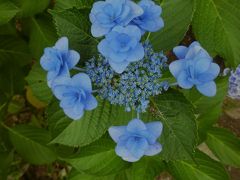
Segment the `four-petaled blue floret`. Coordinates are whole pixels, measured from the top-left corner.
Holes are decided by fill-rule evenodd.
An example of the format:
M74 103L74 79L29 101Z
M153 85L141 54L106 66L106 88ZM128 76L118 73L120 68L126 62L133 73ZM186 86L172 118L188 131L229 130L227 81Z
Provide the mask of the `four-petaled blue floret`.
M210 56L205 49L204 50L198 42L194 42L188 47L182 46L178 46L173 49L175 50L173 50L175 54L179 59L171 63L169 67L170 71L176 79L178 83L179 86L185 89L189 89L193 87L194 86L196 86L197 90L204 95L210 97L215 96L216 92L216 85L214 81L214 80L218 75L220 71L220 67L215 63L213 63L213 59Z
M127 26L134 18L139 16L143 14L143 11L141 7L132 1L128 0L108 0L104 1L99 1L95 3L94 4L90 14L90 20L92 24L91 31L93 36L95 37L99 37L103 36L107 34L115 27L119 25L122 26Z
M240 65L239 65L234 73L232 70L231 75L229 79L229 88L228 93L231 98L236 99L240 99Z
M98 103L97 102L96 98L92 95L92 86L91 81L88 75L84 73L80 73L70 78L66 77L64 78L60 78L56 81L55 82L53 87L52 88L54 94L61 102L60 101L60 106L64 111L67 116L74 120L78 120L83 116L84 112L84 110L92 110L96 108Z
M140 29L135 26L128 26L126 27L116 26L110 33L106 35L106 38L101 41L98 46L98 49L101 54L108 59L108 61L111 67L118 73L122 73L131 62L135 62L141 60L144 56L144 49L142 43L140 43L141 37L141 33Z
M148 123L144 124L140 119L134 119L129 122L127 126L114 126L110 127L108 131L111 137L117 144L116 149L115 147L116 154L122 158L124 160L130 162L135 162L145 155L148 156L153 156L161 152L162 148L161 144L156 140L160 137L160 136L162 132L162 123L158 121Z
M70 75L69 70L76 66L80 59L80 56L78 52L73 50L69 50L68 43L68 39L65 37L63 37L57 41L55 45L56 46L45 48L43 56L41 58L40 63L43 69L47 71L48 71L47 78L48 86L51 88L54 81L55 80L60 77L70 77Z
M142 30L142 34L147 31L151 32L155 32L159 30L164 27L164 22L162 18L161 17L162 10L161 6L157 5L151 0L143 0L139 2L140 7L143 9L144 13L140 16L133 19L132 24L136 25Z

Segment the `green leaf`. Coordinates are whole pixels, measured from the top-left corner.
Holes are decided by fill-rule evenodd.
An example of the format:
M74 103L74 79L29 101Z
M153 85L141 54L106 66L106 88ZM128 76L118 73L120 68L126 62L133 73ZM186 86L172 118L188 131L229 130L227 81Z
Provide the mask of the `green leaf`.
M169 168L170 171L175 178L181 180L226 180L230 179L224 168L221 164L214 160L209 157L203 153L197 150L195 158L196 163L185 161L175 161L171 162L168 164Z
M115 175L102 176L98 176L86 174L78 172L79 171L73 171L75 172L71 172L68 178L70 180L82 180L80 179L87 180L115 180Z
M129 180L153 180L158 176L159 176L161 172L165 167L166 166L162 163L164 162L159 160L155 157L143 157L140 161L133 163L131 167L128 169L127 170L127 176Z
M50 11L50 12L53 16L57 30L59 36L65 36L69 38L70 46L71 48L76 50L80 52L81 56L81 59L84 61L93 56L97 51L96 49L98 42L94 37L92 37L90 30L89 14L89 10L84 9L78 10L74 8L72 9L71 9L59 12L57 11Z
M196 0L196 11L194 16L193 25L193 30L196 37L200 42L207 50L213 54L218 54L224 58L227 62L229 64L233 66L237 66L240 62L239 58L240 54L240 35L239 37L240 31L240 13L239 8L240 10L240 5L238 0Z
M192 159L192 155L197 141L197 130L194 113L193 112L193 107L182 94L177 91L170 91L158 96L151 100L150 112L152 112L155 117L162 121L163 125L163 133L160 141L163 146L163 149L159 156L166 161L177 159Z
M14 4L8 1L2 0L0 0L0 25L6 24L8 22L14 17L19 10Z
M124 169L129 167L130 163L124 162L121 158L116 155L115 150L115 145L116 145L112 140L103 138L88 146L84 147L80 149L80 153L69 158L64 158L64 160L73 166L76 170L89 174L99 175L103 176L111 174L115 174Z
M44 48L49 47L54 45L57 39L56 31L51 18L50 16L42 16L35 18L31 18L30 35L30 41L29 43L30 49L35 58L38 59L42 56L44 49Z
M84 115L79 121L74 121L67 117L59 106L59 102L57 100L51 104L48 109L48 120L51 132L54 138L51 143L57 143L69 146L85 146L98 139L105 133L110 125L111 115L112 110L113 106L112 106L106 101L98 100L98 107L91 111L85 111Z
M52 149L46 146L48 145L45 144L48 144L51 138L49 132L44 129L37 128L32 126L22 125L17 126L13 128L10 128L2 124L9 132L9 136L12 143L16 150L24 159L33 164L44 164L53 162L56 158L56 155Z
M43 12L48 6L50 2L50 0L33 0L35 1L31 0L10 0L14 3L19 7L20 11L17 15L21 17L27 17L32 16L39 13Z
M57 1L56 2L54 8L54 10L58 10L69 9L74 7L79 8L91 8L91 7L94 2L94 0L87 0L89 1L83 0L59 0Z
M221 77L216 80L217 88L217 92L216 96L212 97L207 97L199 93L195 88L190 90L184 90L184 94L187 98L187 99L193 103L196 108L196 110L199 115L197 119L198 121L199 134L202 140L206 139L206 135L207 129L211 128L213 124L215 124L218 120L222 112L222 106L224 99L227 94L228 88L228 78L224 77Z
M188 29L192 19L194 8L194 1L192 0L163 0L161 4L163 10L163 14L162 15L165 25L163 29L150 35L150 40L156 50L170 50L177 45L178 45L183 38ZM159 4L161 3L158 0Z
M34 96L39 100L43 102L48 104L51 101L52 97L52 93L50 88L48 87L47 82L47 74L41 67L39 63L38 63L36 64L35 64L29 74L26 78L27 81L32 91Z
M29 63L31 59L31 58L27 44L21 39L15 36L7 35L0 35L0 66L5 63L15 62L14 63L14 64L25 65Z
M238 138L230 132L224 129L216 128L213 129L207 132L207 138L206 142L209 147L212 151L220 160L222 162L225 164L230 165L236 167L240 167L240 139Z

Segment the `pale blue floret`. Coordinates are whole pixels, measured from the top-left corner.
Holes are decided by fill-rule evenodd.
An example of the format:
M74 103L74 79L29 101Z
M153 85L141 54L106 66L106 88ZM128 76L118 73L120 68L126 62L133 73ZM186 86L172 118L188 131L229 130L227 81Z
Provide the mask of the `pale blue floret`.
M92 95L92 86L91 81L88 75L84 73L79 73L71 78L67 77L60 78L54 82L53 88L52 89L54 94L61 102L60 101L60 106L64 111L67 116L74 120L78 120L84 115L84 111L87 110L92 110L96 108L97 106L97 102L96 98Z
M234 73L232 70L231 75L229 79L229 88L228 93L231 98L236 99L240 99L240 65L239 65Z
M147 32L145 31L151 32L155 32L159 30L164 27L164 22L162 18L161 17L162 10L161 6L157 5L151 0L141 0L139 3L139 7L140 5L144 12L141 16L134 18L132 22L131 23L138 26L142 31L142 33Z
M141 60L144 56L144 50L143 46L140 42L141 38L141 33L140 29L136 26L128 26L126 27L116 26L110 33L106 35L106 38L101 41L98 46L98 49L101 54L107 59L111 67L118 73L122 73L127 67L131 62L135 62Z
M90 14L90 20L92 24L91 31L93 36L95 37L99 37L103 36L107 34L115 27L119 25L122 26L127 26L134 18L139 16L143 14L143 11L141 7L132 1L128 0L108 0L104 1L99 1L95 3L94 4Z
M45 48L44 53L40 60L40 65L41 63L42 68L48 72L47 77L48 86L51 88L54 81L58 78L63 76L70 77L70 75L69 70L76 66L80 59L80 57L79 53L73 50L69 50L68 44L68 40L65 36L56 42L55 46L51 47Z
M110 127L108 131L111 137L117 144L116 149L115 147L116 154L122 158L124 160L130 162L135 162L141 159L144 155L149 156L153 156L161 152L162 150L162 146L157 140L160 136L162 132L163 127L161 122L157 121L144 124L140 119L134 119L129 122L127 126L114 126Z
M98 58L94 58L86 63L86 73L88 74L98 90L98 93L101 98L109 100L113 104L117 104L125 107L127 112L133 109L139 112L145 112L149 105L149 97L157 95L163 92L168 90L169 83L165 81L161 81L163 71L167 69L167 58L161 53L155 53L148 41L144 43L145 56L142 60L130 64L122 74L116 74L109 64L107 59L100 55Z
M173 50L175 54L179 59L171 63L169 67L170 71L176 79L178 83L179 86L185 89L189 89L193 87L194 86L196 86L197 90L204 95L210 97L215 96L216 92L216 85L214 81L214 79L218 76L220 71L220 67L215 63L213 63L213 59L210 56L205 49L204 50L198 42L194 42L188 47L182 46L178 46L173 49L175 50Z

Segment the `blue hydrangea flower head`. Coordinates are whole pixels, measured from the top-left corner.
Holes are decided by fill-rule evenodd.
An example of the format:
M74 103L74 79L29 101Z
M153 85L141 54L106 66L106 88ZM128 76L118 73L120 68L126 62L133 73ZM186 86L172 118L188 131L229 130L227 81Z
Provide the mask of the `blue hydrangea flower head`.
M131 62L133 62L141 60L144 56L144 49L142 43L140 43L141 37L141 33L140 29L136 26L131 25L126 27L116 26L110 33L106 35L106 38L101 41L98 46L98 49L101 54L108 59L110 66L118 73L122 73Z
M91 31L93 36L95 37L99 37L103 36L107 34L115 27L119 25L122 26L126 26L136 17L142 14L143 12L142 8L138 5L132 1L128 0L108 0L104 1L101 1L95 2L91 11L90 16L90 20L92 24Z
M79 53L73 50L69 50L68 43L68 39L65 37L63 37L57 41L55 45L56 46L45 48L44 53L40 60L41 65L44 70L48 71L47 78L48 85L51 89L54 80L60 77L65 76L69 77L70 75L69 70L73 68L79 62L80 58L80 57Z
M213 60L210 56L205 49L204 50L198 42L194 42L188 47L182 46L178 46L173 49L175 50L173 50L175 54L179 59L171 63L169 67L170 71L176 79L178 83L179 86L185 89L189 89L193 87L194 86L196 86L197 90L204 95L210 97L215 96L216 92L216 85L214 81L214 80L218 75L220 72L220 68L217 64L213 62Z
M138 112L145 112L149 105L149 98L156 95L160 94L168 90L169 84L167 81L160 80L164 71L168 69L167 61L167 57L161 52L155 53L152 48L151 44L148 42L143 43L145 54L143 59L139 61L130 64L123 73L119 74L115 73L111 66L109 64L107 59L101 55L97 58L93 58L86 62L86 72L90 77L92 81L98 90L98 94L102 99L106 99L112 103L110 104L116 104L125 107L126 111L136 110Z
M231 75L229 79L229 88L228 93L231 98L236 99L240 99L240 65L239 65L234 73L234 71L231 72Z
M67 116L74 120L78 120L83 116L84 112L84 110L92 110L96 108L97 106L97 102L96 98L92 95L92 86L91 81L88 75L84 73L80 73L70 78L66 77L60 78L54 82L53 88L52 89L54 94L61 102L60 101L60 106L64 111Z
M140 119L134 119L129 122L127 126L114 126L110 127L108 131L111 137L117 144L116 148L115 149L117 155L119 156L124 160L130 162L135 162L145 155L148 156L153 156L161 152L162 151L162 147L160 143L158 143L157 139L159 138L162 132L163 127L161 122L157 121L144 124Z
M141 0L139 3L139 4L142 8L144 11L144 13L140 16L133 19L132 23L136 25L142 30L142 35L145 31L154 32L155 32L159 30L164 27L164 22L162 18L161 17L162 10L161 6L157 5L151 0Z

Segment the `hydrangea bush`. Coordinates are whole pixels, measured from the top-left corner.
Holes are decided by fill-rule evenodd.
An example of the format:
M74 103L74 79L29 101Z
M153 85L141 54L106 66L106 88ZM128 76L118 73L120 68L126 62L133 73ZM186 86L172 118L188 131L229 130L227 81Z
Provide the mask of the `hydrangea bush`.
M54 163L61 164L66 170L62 178L81 180L89 179L110 180L153 180L166 171L176 179L188 180L197 179L208 179L225 180L230 179L225 166L240 167L240 140L231 132L217 125L217 121L221 115L224 98L240 100L240 23L236 19L240 19L239 3L235 0L219 0L219 2L210 0L136 0L106 0L96 1L70 0L12 1L0 1L0 61L1 77L0 114L2 119L0 123L0 153L0 179L7 179L11 165L15 157L22 158L24 162L36 165L44 165ZM13 122L9 120L12 116L23 112L22 105L31 108L31 119ZM26 103L20 104L15 95L26 92ZM202 150L203 145L207 151Z

